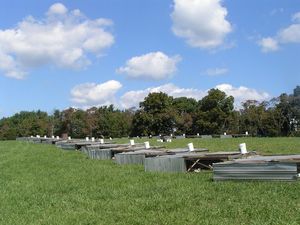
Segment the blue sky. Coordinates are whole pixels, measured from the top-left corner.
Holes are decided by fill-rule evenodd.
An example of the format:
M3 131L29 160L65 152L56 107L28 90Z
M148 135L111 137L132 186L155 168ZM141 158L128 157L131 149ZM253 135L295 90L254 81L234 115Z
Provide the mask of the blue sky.
M186 96L201 99L209 89L216 87L235 97L238 103L246 99L267 100L284 92L291 93L294 87L300 84L300 66L299 62L300 44L300 1L296 0L275 1L271 0L236 1L204 0L109 0L62 1L38 0L19 1L15 0L0 1L0 117L11 115L22 110L44 110L51 113L55 109L64 109L70 106L84 108L95 105L114 104L120 108L135 106L151 91L164 91L175 97Z

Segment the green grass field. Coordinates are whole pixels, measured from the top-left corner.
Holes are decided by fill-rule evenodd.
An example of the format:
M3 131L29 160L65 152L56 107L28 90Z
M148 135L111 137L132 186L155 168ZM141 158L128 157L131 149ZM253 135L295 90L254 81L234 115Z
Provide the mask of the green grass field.
M256 151L259 153L268 155L271 154L281 154L300 153L300 138L237 138L219 139L221 138L205 139L196 138L192 139L173 139L173 142L169 143L161 143L154 139L146 139L134 138L136 144L137 143L146 141L150 141L150 145L164 145L168 148L187 148L187 143L193 142L195 148L206 148L210 151L238 151L238 147L240 143L246 143L248 151ZM117 139L118 142L123 143L129 143L129 139Z
M51 225L100 224L106 225L125 224L181 224L258 224L300 224L300 182L213 182L211 172L174 174L164 173L145 173L142 166L120 166L111 161L102 161L90 160L80 152L70 151L62 151L54 146L11 141L0 143L0 224L6 225L33 224L47 224ZM231 139L193 140L195 147L206 147L213 151L226 150L236 150L239 143L246 142L249 150L255 150L266 154L275 153L300 153L300 138L248 138L244 139ZM179 147L185 147L190 140L178 140L167 144L168 148ZM127 142L124 138L118 141ZM152 139L152 145L157 143Z

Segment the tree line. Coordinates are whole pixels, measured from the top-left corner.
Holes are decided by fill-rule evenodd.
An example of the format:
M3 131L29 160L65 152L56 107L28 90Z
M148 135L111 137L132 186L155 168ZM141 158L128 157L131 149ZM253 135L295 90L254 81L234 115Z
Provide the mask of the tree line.
M298 86L294 89L294 93L290 95L284 93L279 96L268 101L259 102L253 100L249 100L243 103L239 109L234 109L234 98L217 89L211 89L205 97L198 101L192 98L183 97L175 98L164 93L150 93L140 104L138 109L133 108L125 110L116 109L113 105L99 107L95 107L85 110L70 108L62 111L56 110L51 114L46 113L39 110L30 112L22 111L10 117L0 119L0 140L9 140L18 137L36 135L58 136L67 135L74 138L93 137L114 137L168 135L222 134L225 132L228 134L248 134L254 136L300 136L300 87Z

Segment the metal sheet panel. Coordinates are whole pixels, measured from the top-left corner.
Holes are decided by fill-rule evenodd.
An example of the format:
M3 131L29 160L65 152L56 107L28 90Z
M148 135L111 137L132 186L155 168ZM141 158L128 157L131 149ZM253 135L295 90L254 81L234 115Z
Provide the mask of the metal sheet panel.
M213 179L217 181L220 180L280 180L297 180L297 163L268 162L256 163L233 163L228 162L226 163L219 163L213 164Z
M145 159L145 164L144 162L145 167L145 171L152 171L171 172L186 172L187 170L185 161L183 157L171 155L169 156L164 156L148 158Z
M243 159L238 159L234 161L239 163L260 162L300 162L300 156L299 154L297 155L279 155L261 156L256 156Z
M169 154L173 154L169 152L164 150L152 149L145 149L144 147L144 149L132 151L130 152L125 152L117 154L115 154L115 158L117 163L120 164L144 164L144 161L146 157L153 157L165 155Z
M144 164L145 156L145 154L138 154L140 153L134 154L130 154L120 153L115 155L115 159L118 164Z
M61 148L65 150L76 150L76 146L75 143L61 143L60 145L60 149Z
M83 151L87 154L89 158L93 159L102 160L110 160L112 157L112 151L109 149L90 149L84 148Z
M208 139L212 138L212 135L201 135L201 138L206 138L204 139L210 138Z
M225 138L232 138L232 135L220 135L220 138L224 139Z
M112 150L108 149L101 149L99 150L94 150L95 152L95 159L102 160L111 160L112 158Z

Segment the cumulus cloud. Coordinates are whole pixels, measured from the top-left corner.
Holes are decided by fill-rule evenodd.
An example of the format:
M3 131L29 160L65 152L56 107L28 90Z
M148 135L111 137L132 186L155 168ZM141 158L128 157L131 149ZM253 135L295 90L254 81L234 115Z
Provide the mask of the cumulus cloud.
M159 52L152 52L140 56L136 56L130 59L126 63L126 65L117 69L117 73L126 74L130 78L139 79L162 80L160 79L170 78L177 70L177 63L181 61L181 57L177 55L175 56L169 56L162 52L158 51Z
M125 93L120 99L120 106L123 108L137 107L139 104L139 102L143 101L146 96L150 93L156 93L161 92L166 93L170 96L177 97L187 97L191 98L200 99L204 96L206 92L197 89L187 88L181 88L171 83L169 83L164 85L155 87L151 87L143 90L130 91Z
M171 16L173 23L172 30L175 35L179 37L184 38L189 45L193 47L197 47L205 49L212 49L217 47L223 44L226 37L232 30L232 27L230 23L226 18L228 13L226 8L221 5L222 0L174 0L174 9Z
M120 99L120 106L123 108L137 107L141 101L143 101L146 96L150 93L157 92L162 92L166 93L171 96L176 97L186 97L193 98L198 100L202 98L208 94L208 90L195 89L189 88L181 88L171 83L160 86L148 88L143 90L130 91L125 93ZM267 100L271 97L268 93L264 92L257 91L257 90L242 86L238 87L235 87L229 84L221 84L214 87L220 90L225 92L228 96L230 95L235 98L235 106L240 109L241 103L247 100L253 100L262 101Z
M23 71L17 63L12 56L2 53L0 49L0 70L5 71L3 72L7 75L5 76L12 77L18 79L22 79L26 74L27 73Z
M75 107L82 108L88 108L94 106L100 106L113 104L117 107L124 109L127 109L133 107L138 107L140 102L151 93L157 93L162 92L174 97L174 98L183 97L193 98L199 100L206 96L209 90L205 90L192 88L182 88L172 83L168 83L164 85L137 90L133 90L126 92L119 97L116 96L122 88L122 84L115 80L111 80L104 83L96 84L98 83L85 83L75 86L71 91L71 100L75 105ZM262 101L270 99L271 97L268 93L247 87L242 86L238 87L235 87L229 84L221 84L214 87L215 88L225 92L228 96L230 95L235 98L235 106L240 109L241 103L247 100L253 100Z
M115 94L122 86L123 85L119 82L114 80L111 80L104 83L99 84L93 83L86 83L75 86L71 91L71 101L76 104L77 107L82 107L84 108L92 106L98 106L105 105L116 104Z
M264 52L273 52L279 50L280 45L289 44L299 44L300 42L300 11L292 16L292 19L293 23L289 26L278 31L277 33L278 34L273 37L262 38L258 43L262 48L263 53Z
M232 96L235 98L235 104L238 109L241 105L241 103L246 101L247 100L251 100L264 101L270 99L271 97L267 92L259 91L258 90L246 87L245 86L235 87L229 84L219 84L221 85L217 85L216 88L224 92L229 96L231 95Z
M27 71L33 68L46 65L53 65L59 67L75 69L80 69L85 67L91 63L88 58L88 54L92 53L96 55L101 55L105 49L111 46L114 42L114 37L108 29L112 24L111 20L101 18L92 20L83 15L78 9L70 11L61 3L57 3L50 6L43 19L36 19L30 16L18 23L16 27L4 30L0 30L0 68L6 76L19 79L24 78Z
M208 69L203 73L209 76L218 76L223 75L228 73L230 71L226 68L210 68Z
M262 51L264 52L268 52L277 51L279 49L278 42L278 41L273 38L267 37L268 38L263 38L259 41L259 45L262 47Z
M285 43L300 43L300 23L298 24L293 24L286 28L281 30L278 35L278 38L280 42L284 44Z
M50 7L47 13L49 15L54 15L58 14L62 15L67 13L68 11L68 10L63 4L59 3L56 3L51 6Z

